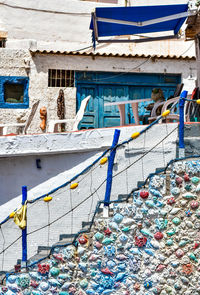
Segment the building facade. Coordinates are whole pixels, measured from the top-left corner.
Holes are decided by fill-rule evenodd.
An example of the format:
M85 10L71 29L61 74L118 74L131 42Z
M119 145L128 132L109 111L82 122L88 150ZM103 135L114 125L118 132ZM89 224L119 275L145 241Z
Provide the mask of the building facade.
M30 113L32 105L39 100L39 108L46 107L47 111L47 126L43 132L40 127L41 120L38 108L27 133L34 133L47 132L50 120L58 119L57 112L57 99L60 89L64 90L65 104L65 118L73 118L80 106L81 100L90 93L91 98L83 119L78 128L83 129L119 126L119 112L117 107L104 107L104 102L114 102L118 100L124 100L144 98L149 98L153 88L158 87L163 89L166 98L172 95L178 83L183 82L189 93L194 88L196 77L196 65L194 55L194 46L192 42L186 42L182 39L171 41L154 42L143 44L121 44L99 45L94 53L91 44L91 34L89 26L91 12L96 6L125 5L119 0L117 4L72 0L70 6L68 1L61 6L57 5L52 1L42 3L30 1L28 6L25 1L15 1L15 5L6 1L2 7L4 13L0 23L2 42L0 52L0 124L15 123L22 123L26 121ZM131 107L126 105L126 124L134 123ZM146 111L144 102L139 108L139 115L144 115ZM22 20L22 16L25 12L29 14L29 19L25 24ZM14 15L12 21L8 18L10 14ZM147 5L153 4L150 0Z

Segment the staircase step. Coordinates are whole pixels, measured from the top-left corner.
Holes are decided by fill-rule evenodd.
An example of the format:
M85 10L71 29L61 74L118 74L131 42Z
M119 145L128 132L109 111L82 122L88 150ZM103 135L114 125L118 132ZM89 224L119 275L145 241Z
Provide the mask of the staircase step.
M156 173L163 172L165 169L165 167L159 167L161 168L156 168L155 172L156 170Z
M145 185L145 182L143 181L138 181L137 183L137 187L141 187Z
M127 194L119 194L118 196L118 200L123 201L123 200L127 200L127 199L129 195Z
M38 246L38 248L37 253L40 254L40 253L43 254L48 254L47 251L48 253L51 249L51 247L49 246Z
M72 240L73 240L76 235L77 234L61 234L59 237L59 239L60 241L64 239L67 240L71 241Z
M88 227L89 228L92 224L92 222L84 222L83 220L82 224L82 228Z

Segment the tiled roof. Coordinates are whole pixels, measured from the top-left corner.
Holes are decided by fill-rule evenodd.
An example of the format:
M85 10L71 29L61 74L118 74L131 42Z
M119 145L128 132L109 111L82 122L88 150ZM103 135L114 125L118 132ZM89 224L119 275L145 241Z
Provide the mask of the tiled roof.
M50 50L34 50L36 51L31 50L32 55L37 54L50 54L65 55L84 56L92 56L111 57L115 57L134 58L150 58L171 59L184 59L195 60L195 56L187 56L169 55L154 55L136 54L130 54L108 53L90 52L82 52L68 51Z

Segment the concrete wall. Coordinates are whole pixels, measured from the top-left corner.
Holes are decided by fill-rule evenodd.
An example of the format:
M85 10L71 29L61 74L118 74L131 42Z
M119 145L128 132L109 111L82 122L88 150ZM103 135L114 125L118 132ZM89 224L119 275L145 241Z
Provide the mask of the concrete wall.
M99 71L122 72L158 73L163 73L180 74L187 90L191 92L195 85L196 73L196 65L194 60L165 59L153 58L154 59L134 58L96 57L84 56L57 55L55 54L36 54L32 56L28 50L0 49L0 75L11 76L28 76L30 80L29 88L30 108L38 99L40 102L39 107L31 124L28 130L28 133L41 133L42 131L39 126L41 121L40 119L39 112L40 107L45 106L47 109L47 132L49 120L58 119L57 114L57 99L60 88L52 87L48 87L48 69L61 69L83 71ZM0 123L8 123L25 122L30 112L30 109L0 109ZM66 118L73 118L76 113L76 90L75 86L70 88L63 88L65 97ZM16 132L11 128L9 132ZM140 67L136 67L141 64L142 64ZM144 61L148 61L143 64Z

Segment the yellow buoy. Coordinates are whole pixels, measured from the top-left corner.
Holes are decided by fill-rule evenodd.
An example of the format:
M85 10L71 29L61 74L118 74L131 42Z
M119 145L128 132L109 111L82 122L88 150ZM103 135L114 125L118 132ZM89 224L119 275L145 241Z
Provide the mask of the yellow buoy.
M196 103L199 104L200 104L200 99L196 100Z
M12 218L15 216L15 212L11 212L13 213L10 213L9 217Z
M131 137L133 139L137 138L140 134L140 132L136 132L132 134Z
M72 183L70 187L70 189L76 189L74 188L78 187L78 183Z
M50 196L46 196L46 198L45 196L43 200L46 202L48 202L52 200L52 197Z
M101 159L100 162L101 165L105 164L108 160L108 159L109 158L105 157Z
M169 115L170 114L170 110L167 110L162 113L162 117L165 117Z

